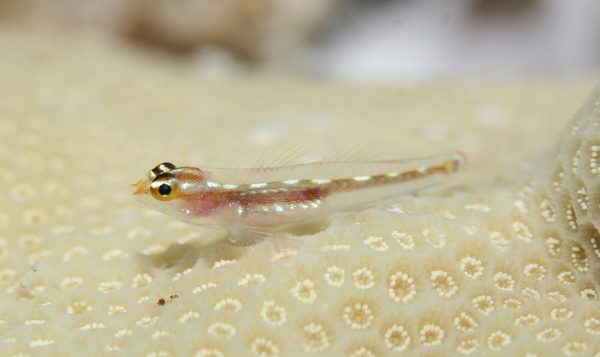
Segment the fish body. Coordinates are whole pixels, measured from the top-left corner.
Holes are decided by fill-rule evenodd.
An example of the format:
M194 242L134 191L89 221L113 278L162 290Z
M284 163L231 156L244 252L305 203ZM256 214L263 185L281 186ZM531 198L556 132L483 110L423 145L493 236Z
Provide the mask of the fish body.
M334 212L346 210L375 201L428 187L440 181L439 179L458 170L466 161L464 154L459 152L451 155L414 159L369 161L325 161L283 166L242 169L178 167L170 163L163 163L148 172L148 177L133 185L138 187L134 195L151 208L191 224L228 230L232 232L267 229L302 223L323 217Z

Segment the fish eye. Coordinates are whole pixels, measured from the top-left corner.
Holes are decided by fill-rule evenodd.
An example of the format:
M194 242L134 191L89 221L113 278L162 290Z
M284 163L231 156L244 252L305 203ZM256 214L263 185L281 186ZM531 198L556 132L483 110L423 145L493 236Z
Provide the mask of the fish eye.
M148 172L148 178L151 180L155 178L159 175L163 173L167 173L176 168L177 167L173 164L168 162L165 162L158 165L154 168Z
M158 193L162 196L168 196L171 194L172 190L171 186L168 184L164 183L160 185L158 189Z
M173 199L177 197L180 191L180 185L178 180L172 174L168 173L162 173L155 178L150 185L150 190L153 197L159 200L163 201L167 201Z

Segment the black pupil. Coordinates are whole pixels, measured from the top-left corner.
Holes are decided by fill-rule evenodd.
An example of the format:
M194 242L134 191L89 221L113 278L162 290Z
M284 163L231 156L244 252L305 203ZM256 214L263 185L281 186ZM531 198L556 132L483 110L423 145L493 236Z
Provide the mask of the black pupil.
M171 192L171 186L167 184L163 184L159 186L158 191L160 195L164 196L168 196Z

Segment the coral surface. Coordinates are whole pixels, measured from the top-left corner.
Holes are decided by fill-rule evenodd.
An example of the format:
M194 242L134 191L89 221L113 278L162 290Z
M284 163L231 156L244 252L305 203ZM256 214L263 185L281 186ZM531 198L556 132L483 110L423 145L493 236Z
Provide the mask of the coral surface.
M432 86L424 88L344 87L301 81L206 80L162 60L150 60L117 44L5 30L0 32L0 276L0 356L299 356L310 355L359 357L417 355L595 356L600 352L600 214L598 188L600 169L600 94L596 91L561 136L560 144L552 144L573 110L591 86L587 83L538 83L469 87ZM237 248L222 241L223 232L185 225L135 204L130 186L159 162L229 166L256 161L266 146L305 141L335 143L375 137L383 148L400 147L410 156L448 150L470 141L464 148L472 160L464 175L440 188L334 215L306 235ZM319 150L331 150L330 144L314 145Z

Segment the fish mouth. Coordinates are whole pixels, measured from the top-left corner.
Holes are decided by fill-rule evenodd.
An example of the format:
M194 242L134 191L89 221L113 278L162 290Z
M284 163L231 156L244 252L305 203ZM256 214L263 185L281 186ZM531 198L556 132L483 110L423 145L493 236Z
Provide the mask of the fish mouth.
M131 186L137 187L137 190L131 194L135 195L144 194L148 194L149 192L149 181L146 179L142 179L140 180Z

